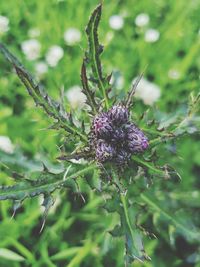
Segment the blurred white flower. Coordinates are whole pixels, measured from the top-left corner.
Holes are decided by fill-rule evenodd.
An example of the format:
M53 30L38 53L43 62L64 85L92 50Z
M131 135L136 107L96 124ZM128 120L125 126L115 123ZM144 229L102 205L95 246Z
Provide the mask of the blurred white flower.
M144 102L144 104L152 106L160 97L161 95L160 88L155 84L151 82L150 82L144 78L142 78L139 83L136 89L135 96L136 97L140 99ZM133 84L135 82L136 78L133 80Z
M36 28L31 28L30 30L29 28L28 35L30 38L35 38L39 36L40 36L40 29Z
M5 136L0 136L0 150L1 150L7 153L12 154L14 150L14 147L9 137Z
M110 83L112 86L118 90L121 90L124 86L124 78L120 72L121 71L115 70L112 72L112 75Z
M46 72L47 74L48 68L48 66L45 62L41 61L39 63L38 61L35 65L35 70L36 74L40 79Z
M50 47L47 53L45 59L46 57L46 60L49 65L49 66L54 67L55 67L64 55L64 51L63 48L57 45L54 45Z
M168 73L169 78L176 80L180 78L180 72L178 70L174 69L170 69Z
M79 42L80 42L81 38L81 33L78 29L74 28L71 28L67 29L64 33L64 39L67 45L71 45L70 46L75 44Z
M150 19L148 14L144 13L140 13L142 14L138 14L135 19L135 23L138 27L142 27L146 26L149 22Z
M123 9L119 11L121 12L120 13L123 18L129 17L130 16L129 13L130 13L127 9Z
M9 19L7 17L3 16L0 15L0 35L8 31L9 29Z
M110 43L114 36L114 35L113 31L108 31L110 32L106 32L108 33L106 34L104 43L107 45Z
M79 164L83 165L88 163L88 161L83 159L75 160L77 159L72 159L69 161L75 164Z
M116 81L116 87L119 91L120 90L124 87L124 78L121 74Z
M158 41L158 40L160 36L159 30L158 32L156 29L148 29L145 33L145 34L144 38L146 42L152 43Z
M111 28L115 30L119 30L123 28L124 22L124 20L122 16L118 15L114 15L110 17L109 20L109 24Z
M86 97L81 90L80 86L76 85L68 89L67 93L66 91L66 96L72 108L74 108L74 109L83 107L86 101Z
M34 39L29 39L31 40L27 40L23 42L22 41L21 47L23 52L28 60L33 60L37 59L40 55L41 47L41 45L38 40Z

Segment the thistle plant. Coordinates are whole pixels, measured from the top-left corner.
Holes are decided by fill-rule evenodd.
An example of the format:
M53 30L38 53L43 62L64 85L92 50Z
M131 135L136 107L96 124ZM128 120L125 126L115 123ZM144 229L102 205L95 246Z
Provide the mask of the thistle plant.
M195 239L200 237L195 231L186 228L178 220L161 209L154 200L153 191L153 181L161 178L168 179L180 176L173 167L167 163L163 164L159 157L159 149L160 145L172 142L184 135L199 132L199 117L195 114L199 111L200 95L191 94L187 110L169 122L159 118L157 110L149 109L142 114L134 114L134 94L137 86L143 74L133 83L125 98L117 100L117 96L110 97L112 87L110 83L111 75L104 74L101 63L101 56L104 47L99 43L98 34L98 28L101 17L102 7L100 3L92 13L86 28L86 34L88 41L88 48L85 53L81 69L82 91L87 98L85 107L88 115L87 121L90 120L90 129L86 129L84 121L76 121L72 113L66 111L63 101L58 102L52 99L41 85L35 81L33 77L11 52L4 45L0 43L0 52L14 68L18 76L37 106L42 108L48 117L52 118L53 122L50 128L60 132L66 137L70 138L74 148L73 152L63 151L57 159L61 167L56 171L50 170L43 164L34 172L29 171L24 174L14 170L5 162L1 167L2 171L15 179L16 183L11 186L0 186L0 200L13 199L14 214L19 209L26 198L44 195L43 205L45 209L43 218L42 231L48 211L54 202L52 194L56 189L66 188L81 194L82 183L76 178L80 177L99 195L106 200L102 208L109 213L119 213L119 223L112 229L108 229L111 235L124 238L125 248L125 262L127 266L134 260L144 261L150 259L143 246L142 235L154 236L143 227L143 217L145 208L149 209L158 210L181 232ZM84 159L86 164L76 164L71 161ZM84 179L87 175L88 179Z

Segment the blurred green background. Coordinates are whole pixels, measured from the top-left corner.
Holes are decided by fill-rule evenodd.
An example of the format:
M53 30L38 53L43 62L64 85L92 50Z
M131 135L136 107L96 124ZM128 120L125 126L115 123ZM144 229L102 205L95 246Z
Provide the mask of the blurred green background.
M138 114L153 104L165 115L169 112L175 114L184 106L191 91L199 92L200 46L200 1L172 0L139 0L109 1L105 0L99 34L100 42L106 46L102 59L105 73L113 72L113 88L120 98L128 90L133 79L147 67L142 85L147 94L143 95L139 94L133 111ZM119 238L114 239L108 232L119 219L117 215L110 216L98 208L103 199L90 190L86 190L86 204L77 196L63 190L59 194L55 193L56 203L49 215L43 234L39 234L42 211L36 199L27 200L13 220L10 201L0 202L0 266L71 266L96 267L107 266L123 267L123 241ZM83 98L80 93L80 67L87 44L84 30L91 12L99 2L94 0L48 0L37 1L4 0L0 2L0 41L4 43L45 86L50 95L58 99L62 88L65 100L71 105L74 113L80 116L80 108ZM0 150L8 153L0 153L1 161L16 165L26 165L32 170L39 160L53 162L59 154L58 146L62 144L63 138L60 134L52 130L45 130L49 125L49 120L40 109L36 109L34 103L5 60L0 55ZM200 226L200 181L200 161L199 136L185 137L170 147L174 155L172 159L166 158L164 148L162 157L167 161L171 160L182 177L182 181L177 183L169 181L160 190L160 197L163 189L170 196L173 208L182 214L188 227ZM144 264L134 263L133 266L160 267L177 266L200 267L200 249L199 244L174 233L174 227L163 221L159 212L147 213L145 225L149 231L156 233L157 239L144 238L145 248L153 260ZM1 185L13 183L4 174L0 174ZM165 198L162 204L167 206Z

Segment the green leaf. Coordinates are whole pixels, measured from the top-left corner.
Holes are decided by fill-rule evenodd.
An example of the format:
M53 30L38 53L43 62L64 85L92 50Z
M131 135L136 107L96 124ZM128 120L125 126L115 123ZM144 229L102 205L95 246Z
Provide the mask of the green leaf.
M72 257L73 256L77 254L78 254L78 253L81 248L82 247L71 247L73 248L68 248L61 251L57 253L52 256L51 257L52 260L65 260Z
M0 258L3 258L8 260L13 261L21 262L25 260L25 258L15 252L11 251L10 249L4 248L0 248Z
M70 188L75 190L76 186L76 183L74 182L74 178L78 177L84 174L93 170L94 170L94 166L92 165L84 168L83 169L71 174L67 176L65 172L57 173L56 174L48 172L38 173L34 173L34 175L38 175L40 178L31 181L29 180L23 180L19 182L12 186L1 186L0 189L0 200L2 200L11 199L15 201L14 203L18 203L23 201L24 199L34 197L41 194L47 195L47 196L57 189L63 188L65 187ZM47 202L47 207L49 206L49 202Z
M125 259L126 263L129 264L134 260L138 260L142 262L146 259L150 259L145 253L143 245L140 231L137 227L136 222L136 214L134 205L130 205L128 199L128 194L123 192L119 192L121 193L116 193L112 194L112 198L106 200L106 203L104 207L108 212L116 212L119 214L120 218L120 224L115 226L113 230L109 231L110 234L115 237L119 237L123 236L125 239L126 254Z
M108 232L114 237L119 237L124 236L125 233L124 232L123 227L122 229L121 225L116 225L113 229Z
M173 224L176 228L177 231L181 233L187 238L190 240L197 240L197 242L200 238L200 232L194 228L188 227L181 221L181 217L178 217L173 213L164 209L164 208L160 206L159 202L160 202L159 200L154 198L153 196L148 193L142 193L141 195L141 199L155 211L156 211L164 217L168 222Z
M89 49L87 53L86 52L86 57L85 62L89 63L90 67L91 65L92 73L93 77L90 79L96 83L98 88L99 88L102 95L104 99L106 108L108 109L109 104L108 103L108 98L107 93L110 86L107 78L103 77L101 63L100 59L100 55L103 51L103 46L99 44L98 35L98 28L101 17L102 8L102 4L101 4L97 6L97 7L93 12L86 28L86 32L88 40Z
M81 77L82 87L82 91L86 96L87 98L86 103L91 107L92 113L93 115L97 114L98 105L97 104L94 97L95 97L94 95L94 91L90 90L88 83L87 73L86 72L85 62L83 61L82 67L81 70Z
M86 141L87 141L87 137L78 129L70 118L70 115L66 112L61 104L57 102L50 98L50 96L45 92L43 87L40 84L36 83L31 75L25 68L12 53L8 51L8 50L4 45L0 43L0 51L5 57L12 65L15 69L18 76L22 82L25 86L28 92L33 99L36 104L37 105L43 108L44 110L48 115L56 120L55 128L61 128L68 132L70 134L74 134L80 137L81 140Z
M40 230L40 234L41 233L44 227L48 213L49 209L53 206L54 202L54 200L52 196L50 195L52 194L46 194L48 193L44 194L44 199L42 205L42 207L43 205L45 209L43 214L42 225Z
M121 193L120 198L122 205L123 208L120 213L122 227L123 227L125 233L126 245L126 261L127 263L131 263L132 261L137 260L142 261L146 259L150 259L146 254L144 250L144 249L140 232L137 228L136 225L136 220L135 215L133 211L134 207L133 206L129 207L128 206L128 195Z

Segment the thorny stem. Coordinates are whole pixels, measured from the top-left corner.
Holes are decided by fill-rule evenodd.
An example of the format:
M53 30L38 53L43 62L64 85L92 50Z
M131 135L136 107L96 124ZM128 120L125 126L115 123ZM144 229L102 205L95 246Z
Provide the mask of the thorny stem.
M165 133L150 129L144 128L142 128L143 131L148 133L157 135L165 137L169 137L173 135L172 133Z
M125 218L127 226L128 226L129 232L133 241L137 240L136 239L135 232L134 234L133 228L131 224L131 223L128 210L128 206L127 197L126 193L120 193L120 198L122 205ZM134 256L138 261L143 262L143 260L135 255ZM131 244L134 246L134 250L137 250L134 244L135 243ZM132 219L133 221L133 218Z
M158 142L162 142L162 140L163 142L162 137L157 137L159 138L156 138L152 140L148 143L150 143L150 145L152 145Z
M140 159L136 156L132 156L132 159L138 163L143 165L144 166L145 166L154 171L160 174L163 174L163 171L156 168L150 164Z

